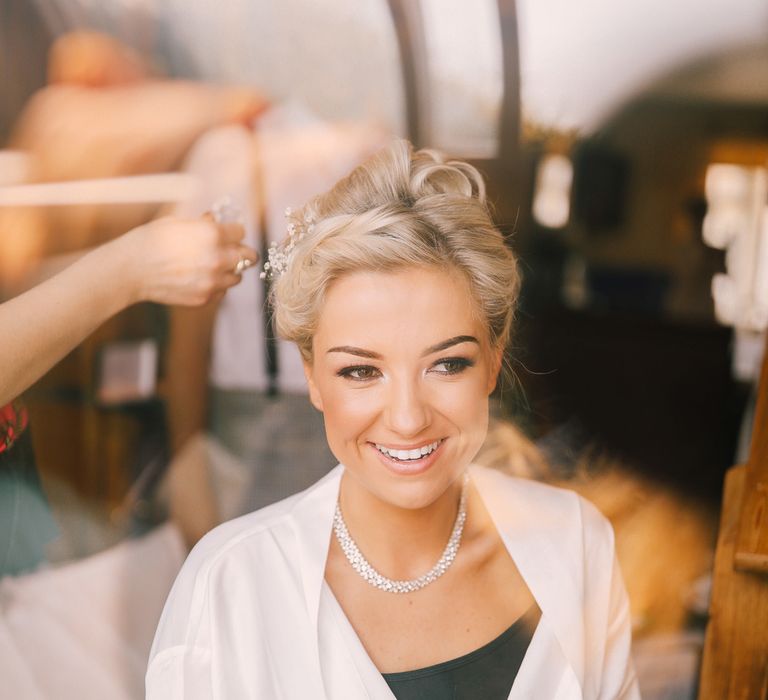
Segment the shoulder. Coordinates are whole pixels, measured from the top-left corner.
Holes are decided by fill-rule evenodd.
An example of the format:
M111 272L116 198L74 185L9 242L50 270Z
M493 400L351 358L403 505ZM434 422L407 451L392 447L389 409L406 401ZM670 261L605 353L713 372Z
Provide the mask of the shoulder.
M575 671L584 690L584 697L633 697L632 692L624 693L618 687L632 687L634 675L629 657L630 639L629 607L615 552L613 529L608 520L593 504L572 490L511 476L492 469L473 467L472 474L483 499L511 555L552 628L561 648Z
M523 499L527 502L535 505L537 509L547 512L555 512L562 516L570 513L575 515L582 510L586 510L588 519L604 519L594 505L573 490L566 488L527 478L519 477L508 474L498 469L475 465L471 465L470 472L482 492L495 492L501 496L514 500Z
M215 564L217 560L225 559L242 547L258 546L259 542L271 533L282 529L290 515L293 506L303 494L299 493L265 507L220 524L202 537L189 553L183 571L191 569L198 570Z
M191 551L184 568L198 568L213 564L218 560L228 557L242 548L259 547L263 539L284 539L291 524L295 510L325 484L340 477L340 467L336 467L314 484L305 490L265 507L221 524L206 534Z
M158 650L172 646L201 644L207 635L206 626L211 623L213 609L218 615L227 614L232 606L222 605L224 601L259 599L259 590L268 586L270 581L277 578L278 570L284 570L289 579L298 565L297 558L290 553L296 551L296 533L294 512L308 499L312 499L323 485L339 478L340 467L337 467L315 484L304 491L271 505L222 524L205 535L190 552L176 579L165 605L153 648L153 656ZM270 571L272 575L265 578L264 571Z
M508 522L517 529L527 530L533 535L545 537L555 544L559 543L563 546L583 546L586 555L599 549L604 554L611 554L614 546L613 528L607 518L587 499L570 489L509 475L499 470L475 465L470 469L486 504L497 522Z

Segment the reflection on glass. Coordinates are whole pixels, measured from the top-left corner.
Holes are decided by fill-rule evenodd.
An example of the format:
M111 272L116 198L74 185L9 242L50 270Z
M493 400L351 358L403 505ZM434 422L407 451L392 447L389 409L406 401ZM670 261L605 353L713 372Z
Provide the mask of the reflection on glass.
M569 158L560 154L549 154L544 156L538 166L533 206L533 214L538 223L549 228L562 228L568 223L570 208L571 185L573 178L573 166Z
M154 56L170 74L220 82L255 86L274 101L299 101L323 119L373 119L395 134L405 134L402 80L397 40L386 0L283 0L279 3L247 0L231 0L213 9L208 2L181 0L150 2L143 0L57 0L46 4L46 18L56 32L88 25L107 32Z
M429 144L456 154L478 157L493 157L497 150L499 117L503 93L503 68L498 10L495 0L485 0L468 3L461 0L421 0L430 78L431 103Z
M713 247L726 250L726 273L715 274L712 284L716 315L720 322L748 332L759 333L768 326L768 285L765 280L768 275L768 208L765 204L768 193L768 172L765 168L723 163L712 163L707 168L705 185L708 209L703 224L702 234L706 243Z
M520 41L521 103L528 120L553 128L591 133L632 96L675 67L680 67L699 57L732 50L737 45L765 44L768 25L768 4L761 0L737 0L707 3L705 12L699 0L615 2L608 0L520 0L516 3Z

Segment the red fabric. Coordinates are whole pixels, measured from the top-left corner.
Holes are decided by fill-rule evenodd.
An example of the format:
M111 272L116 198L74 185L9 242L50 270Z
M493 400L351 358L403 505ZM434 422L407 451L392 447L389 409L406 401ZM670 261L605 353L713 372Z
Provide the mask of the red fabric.
M28 423L28 414L26 408L18 402L12 402L0 408L0 453L7 451L23 432L26 428Z

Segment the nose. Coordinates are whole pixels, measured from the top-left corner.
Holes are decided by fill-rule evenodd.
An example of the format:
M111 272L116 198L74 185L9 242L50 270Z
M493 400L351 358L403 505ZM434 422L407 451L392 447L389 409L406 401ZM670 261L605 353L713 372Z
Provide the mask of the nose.
M414 437L421 433L430 423L430 413L429 406L417 382L402 380L398 380L391 383L386 409L386 418L387 426L392 432L405 438Z

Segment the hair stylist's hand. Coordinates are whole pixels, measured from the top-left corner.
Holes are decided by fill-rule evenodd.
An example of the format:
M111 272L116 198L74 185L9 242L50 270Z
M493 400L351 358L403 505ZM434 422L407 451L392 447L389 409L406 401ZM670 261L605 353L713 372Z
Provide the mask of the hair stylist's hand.
M156 220L132 230L113 243L120 247L128 268L127 273L133 301L149 301L170 305L200 305L221 296L227 289L241 282L241 275L233 272L241 257L254 265L259 258L254 250L241 243L244 233L243 226L234 223L218 224L207 217L195 220L184 220L167 217Z

